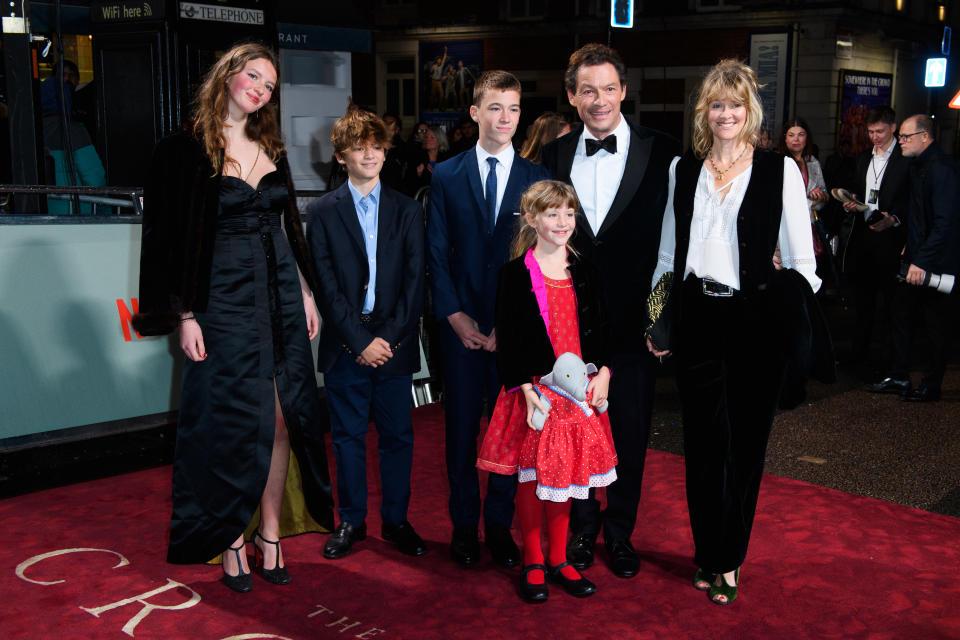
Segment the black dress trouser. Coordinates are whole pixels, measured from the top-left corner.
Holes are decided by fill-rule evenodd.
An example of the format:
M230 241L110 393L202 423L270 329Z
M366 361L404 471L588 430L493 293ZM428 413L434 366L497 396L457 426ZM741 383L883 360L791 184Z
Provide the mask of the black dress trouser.
M763 293L745 296L738 292L732 297L711 297L702 293L700 280L691 276L682 284L683 306L676 340L677 378L682 407L687 499L695 547L695 563L707 572L722 573L734 570L744 562L754 519L770 430L777 408L786 370L782 347L776 336L781 321Z
M656 360L648 352L640 354L623 354L613 356L609 365L612 373L609 392L609 416L612 435L618 458L616 481L606 488L607 507L602 514L593 490L587 500L571 500L571 529L575 534L598 535L602 525L605 541L630 539L636 524L646 452L648 443L656 378Z
M923 382L931 389L940 390L948 361L949 349L948 329L953 301L950 296L928 287L899 283L896 289L892 318L891 341L891 359L888 376L898 379L909 379L909 368L914 335L918 319L922 321L922 325L930 344L930 351L924 373Z

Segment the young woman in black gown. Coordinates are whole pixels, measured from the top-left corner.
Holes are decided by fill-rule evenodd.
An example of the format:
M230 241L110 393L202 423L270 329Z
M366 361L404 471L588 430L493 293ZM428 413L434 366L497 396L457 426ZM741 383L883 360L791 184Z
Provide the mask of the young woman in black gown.
M332 525L329 479L318 420L318 401L309 341L318 333L319 320L309 284L314 279L277 123L276 107L277 69L275 53L258 44L242 44L228 51L209 71L195 99L193 134L181 133L162 140L156 150L145 191L141 275L140 310L136 323L141 334L159 334L178 326L180 347L185 354L173 480L173 510L168 561L178 563L205 562L223 552L223 583L239 592L252 588L243 535L259 504L261 520L252 540L256 557L263 556L263 577L280 585L290 581L278 543L280 535L310 530L312 523L297 517L297 531L279 530L291 443L299 461L306 509L321 528Z

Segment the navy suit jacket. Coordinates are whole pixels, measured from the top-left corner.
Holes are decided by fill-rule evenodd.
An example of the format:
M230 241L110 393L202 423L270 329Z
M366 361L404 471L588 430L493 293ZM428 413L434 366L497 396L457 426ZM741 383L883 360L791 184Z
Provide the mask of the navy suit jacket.
M427 255L436 317L441 320L461 310L478 322L480 332L488 334L493 330L495 304L499 270L509 259L509 247L516 232L520 199L524 191L534 182L551 177L544 168L516 155L513 161L494 230L490 232L486 223L486 207L475 147L435 166L432 178L427 219Z
M394 354L387 363L376 369L386 375L404 375L416 372L420 367L418 329L424 295L424 233L422 207L417 202L385 185L381 185L377 232L377 276L372 320L366 324L360 322L369 276L368 262L361 228L347 183L309 204L307 237L318 278L317 303L323 320L318 351L318 370L327 373L344 350L355 358L378 336L391 344Z

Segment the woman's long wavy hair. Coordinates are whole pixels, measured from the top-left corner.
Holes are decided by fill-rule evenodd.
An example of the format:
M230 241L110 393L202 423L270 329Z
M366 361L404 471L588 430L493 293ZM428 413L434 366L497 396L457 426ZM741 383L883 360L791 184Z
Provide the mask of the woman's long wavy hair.
M693 151L698 158L705 158L713 144L713 135L709 127L708 118L709 106L714 100L732 99L746 107L747 117L738 141L751 145L756 146L763 121L763 113L759 95L759 86L755 71L739 59L724 59L719 62L709 71L701 84L694 109L692 141Z
M258 43L244 43L236 45L228 51L210 68L197 92L193 102L193 132L195 137L200 140L217 174L221 174L226 163L239 163L224 154L225 140L223 133L227 111L228 95L227 83L230 78L240 72L250 60L264 59L270 62L279 75L278 57L270 48ZM279 132L278 111L276 98L279 81L278 74L278 83L270 100L257 111L247 117L244 131L249 139L259 143L273 162L277 162L284 151L284 144Z
M577 213L580 208L580 203L572 186L556 180L541 180L531 185L522 195L519 207L520 214L518 222L519 226L511 248L511 257L516 258L525 254L528 249L537 243L537 231L528 218L534 219L547 210L553 208L570 207ZM573 233L567 243L567 250L577 255L571 244Z
M539 165L542 148L551 141L557 138L559 133L569 123L563 116L555 112L546 112L540 116L528 127L526 138L519 153L520 156Z

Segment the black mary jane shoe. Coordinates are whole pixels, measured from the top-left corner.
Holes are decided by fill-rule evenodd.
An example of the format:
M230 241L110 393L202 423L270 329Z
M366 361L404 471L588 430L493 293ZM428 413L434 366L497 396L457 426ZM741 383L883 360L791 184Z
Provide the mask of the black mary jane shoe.
M229 550L235 552L238 568L238 575L234 576L227 574L224 566L221 582L229 588L240 593L245 593L252 590L252 579L250 571L243 573L240 553L245 550L245 545L242 544L237 547L228 547Z
M581 598L590 596L596 592L596 586L590 581L581 575L580 579L572 580L563 575L562 569L568 566L574 566L569 562L564 562L556 566L548 568L547 577L551 580L563 586L567 593L575 597Z
M255 566L261 566L261 576L269 582L276 585L288 585L291 581L291 576L285 567L279 566L280 558L280 552L279 541L271 541L264 538L258 528L254 533L253 540L255 552ZM256 543L258 537L265 544L274 545L276 550L276 559L274 568L268 570L265 565L265 555L262 549Z
M547 601L549 594L548 586L546 584L548 569L544 564L531 564L524 567L521 575L520 590L521 595L524 600L531 603L539 603ZM540 584L533 584L528 581L527 577L530 571L541 570L544 575L544 582Z

